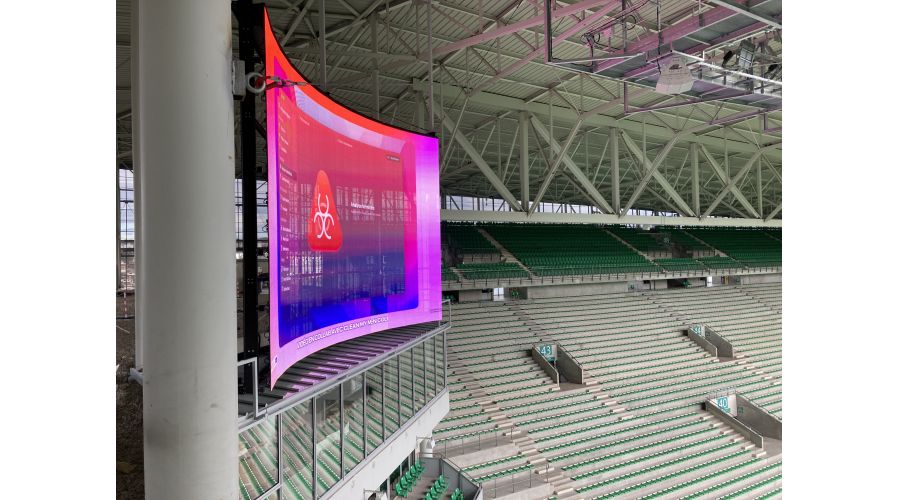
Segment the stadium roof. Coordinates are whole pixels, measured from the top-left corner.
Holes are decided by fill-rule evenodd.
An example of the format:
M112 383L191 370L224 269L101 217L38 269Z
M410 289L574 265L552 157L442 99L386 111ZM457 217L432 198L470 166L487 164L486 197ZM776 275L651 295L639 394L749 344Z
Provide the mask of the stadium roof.
M556 3L551 25L553 59L579 62L546 62L544 0L440 0L431 2L434 73L435 128L441 140L442 194L522 200L519 166L520 123L528 133L529 199L541 193L541 201L590 205L605 213L632 208L695 215L764 219L781 218L781 0L574 0ZM428 93L427 1L337 0L325 2L327 90L333 98L357 111L409 129L426 131L430 122L424 103ZM319 0L266 0L273 25L288 55L311 82L320 85ZM117 0L117 91L118 159L130 163L130 39L130 0ZM666 95L654 90L662 66L674 51L693 69L693 89L682 94ZM614 187L616 148L618 152L618 204ZM692 174L695 161L699 173L696 200ZM752 61L742 60L742 48L754 56Z

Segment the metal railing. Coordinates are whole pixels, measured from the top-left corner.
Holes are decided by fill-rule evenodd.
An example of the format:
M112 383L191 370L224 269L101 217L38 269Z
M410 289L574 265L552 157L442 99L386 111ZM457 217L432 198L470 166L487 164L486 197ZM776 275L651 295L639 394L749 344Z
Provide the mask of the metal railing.
M323 393L349 379L365 372L374 367L388 362L407 352L434 337L441 337L434 340L442 345L442 354L444 363L442 383L446 386L447 376L447 349L446 332L449 327L452 310L449 299L443 299L442 306L446 305L447 316L437 321L423 323L419 325L433 325L433 329L413 340L393 348L365 362L355 365L339 375L326 379L321 382L292 394L286 396L276 401L259 406L257 363L256 357L237 362L238 368L252 361L254 365L254 402L258 406L255 415L239 414L239 427L243 429L252 425L252 420L272 416L300 403Z
M257 357L253 357L238 361L237 366L238 369L248 364L252 365L252 391L253 399L254 417L258 417L262 414L260 411L258 388L259 390L258 369ZM245 388L246 386L246 380L245 382Z
M424 462L430 459L441 461L439 473L444 475L448 480L451 487L455 485L468 497L477 499L483 496L483 491L481 485L469 474L460 466L444 455L433 452L430 457L426 455L422 457ZM451 470L449 472L444 470L445 466Z
M441 456L448 456L448 451L457 452L453 454L457 455L467 452L479 451L483 449L498 447L501 443L501 439L508 440L501 429L495 429L493 430L463 435L458 437L438 438L436 450L440 450Z
M777 273L782 272L782 266L738 267L673 271L662 271L608 272L600 268L553 268L554 272L560 274L548 275L534 274L535 268L530 268L535 277L512 277L504 276L508 271L478 271L482 275L488 273L490 277L482 277L470 279L464 277L460 279L441 281L445 285L456 285L474 288L488 288L512 286L525 286L553 284L614 281L657 279L672 279L743 274L754 274Z
M548 483L544 478L549 471L550 465L546 463L543 467L537 468L532 468L506 476L480 482L485 498L496 498L502 496L511 495Z

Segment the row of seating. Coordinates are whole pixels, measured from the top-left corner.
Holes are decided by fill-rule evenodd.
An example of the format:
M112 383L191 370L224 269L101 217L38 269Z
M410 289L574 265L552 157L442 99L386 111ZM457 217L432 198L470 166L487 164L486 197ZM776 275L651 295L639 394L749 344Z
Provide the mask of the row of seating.
M709 269L739 269L744 267L743 265L730 257L718 256L708 256L706 257L699 257L695 259Z
M464 278L473 280L484 279L515 278L529 278L528 273L520 266L513 262L493 262L491 263L467 263L458 265L457 268L462 274Z
M533 224L488 224L444 223L445 238L451 249L458 254L498 253L497 248L480 233L479 228L489 234L514 255L518 261L535 276L543 277L689 271L711 269L740 269L746 267L776 267L781 265L780 230L703 228L687 229L661 227L652 232L625 226L616 226ZM462 274L468 279L528 278L527 271L512 263L495 263L498 267L472 268ZM669 258L659 252L675 252L686 251L695 258ZM442 279L449 282L458 281L458 277L450 271L442 269ZM639 251L664 256L655 260L649 260L629 247ZM709 256L714 247L724 252L729 256Z
M406 498L411 490L421 477L425 470L424 466L419 462L417 461L406 472L395 485L395 491L398 496Z
M781 253L781 241L761 230L740 228L691 228L690 233L713 247L724 252L730 257L750 267L780 266L782 258Z
M588 225L574 227L570 225L538 224L490 224L483 226L485 230L537 276L548 276L659 271L655 265L598 226Z
M450 267L442 266L441 271L441 282L458 282L459 278L457 275Z
M699 406L710 391L727 384L774 412L780 410L780 375L764 376L753 373L760 367L780 370L780 333L765 329L774 322L780 326L779 310L734 286L550 299L528 300L512 305L504 303L454 305L454 328L447 338L451 350L466 355L450 358L450 375L461 383L451 385L451 416L472 416L451 420L448 424L484 419L471 400L473 388L485 386L484 392L513 426L503 432L522 431L537 444L538 454L573 480L576 491L593 495L633 496L654 495L663 490L681 496L722 484L714 492L727 494L780 472L780 464L768 470L769 462L750 456L753 447L743 438L721 427L715 427ZM523 352L538 338L549 338L563 345L582 364L610 398L601 400L588 390L554 391L555 386L528 382L531 361ZM680 327L709 317L728 331L754 361L753 369L742 363L721 364L680 335ZM491 480L528 470L514 448L494 456L491 460L471 465L472 473L489 472ZM774 300L779 284L751 289ZM494 421L474 428L485 436ZM773 483L754 491L766 493L778 484ZM596 482L615 480L591 489ZM722 460L738 450L747 452Z
M661 227L657 227L657 231L661 234L662 241L676 246L683 250L690 252L694 255L693 251L702 250L712 250L709 246L699 241L681 229L677 228Z
M668 271L680 271L701 270L705 270L706 266L702 262L689 258L658 258L653 261L665 270Z
M437 479L432 485L426 493L425 500L436 500L442 497L447 488L446 480L441 473Z
M648 231L630 227L622 226L606 226L606 229L620 238L636 249L643 252L661 252L670 250L667 246L659 241L663 238L660 233Z
M478 231L475 225L469 224L441 222L441 233L443 242L447 244L451 250L458 254L496 254L500 251Z

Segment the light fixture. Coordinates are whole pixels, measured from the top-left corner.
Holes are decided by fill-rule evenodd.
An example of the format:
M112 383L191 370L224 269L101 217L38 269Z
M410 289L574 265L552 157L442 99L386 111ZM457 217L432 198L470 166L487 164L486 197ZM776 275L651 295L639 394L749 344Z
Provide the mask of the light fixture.
M692 89L693 83L693 78L687 65L687 61L679 55L669 55L659 61L660 75L656 85L656 92L668 95L678 94L686 92Z
M737 61L737 65L740 71L750 72L753 62L755 54L755 47L752 41L745 39L740 44Z

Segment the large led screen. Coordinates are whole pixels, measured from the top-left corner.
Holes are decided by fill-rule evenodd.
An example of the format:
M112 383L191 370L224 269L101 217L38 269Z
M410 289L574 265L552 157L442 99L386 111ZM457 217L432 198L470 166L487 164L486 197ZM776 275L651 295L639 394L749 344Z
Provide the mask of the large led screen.
M330 345L370 333L411 324L441 319L438 165L438 139L379 123L341 106L307 82L285 57L265 15L266 77L273 84L265 91L267 115L269 244L271 386L295 362Z

